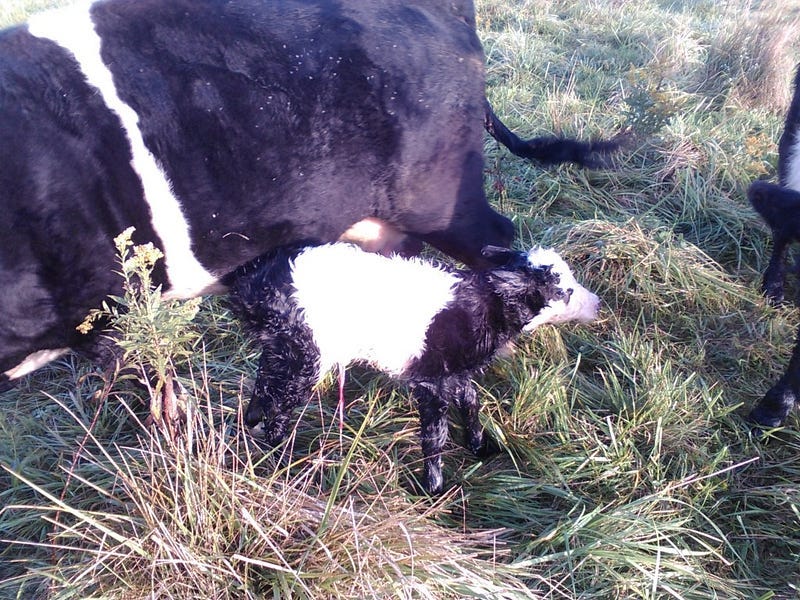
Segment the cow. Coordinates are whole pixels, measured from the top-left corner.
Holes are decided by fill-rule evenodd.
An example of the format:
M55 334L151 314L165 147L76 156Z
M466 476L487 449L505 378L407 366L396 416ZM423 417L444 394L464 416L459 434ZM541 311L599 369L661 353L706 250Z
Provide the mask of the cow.
M748 187L748 199L751 205L769 227L772 235L773 247L769 262L763 276L761 288L768 301L775 306L784 302L784 288L786 273L786 255L791 244L800 241L800 67L797 68L794 79L794 92L785 120L778 146L778 184L761 180L755 181ZM800 333L799 329L791 358L784 374L766 393L747 416L758 427L776 427L781 425L795 405L800 394Z
M520 140L500 123L485 100L484 59L471 0L96 0L46 12L0 34L0 388L70 349L96 356L99 336L75 331L89 311L120 290L113 238L133 226L135 244L154 243L166 256L153 272L166 297L183 298L225 291L220 281L235 269L274 248L301 240L326 244L366 228L408 236L414 249L424 242L473 267L487 266L480 250L487 245L510 246L515 231L510 221L489 207L483 188L483 124L519 155L591 163L609 147L559 139Z
M748 190L748 199L753 207L770 227L773 240L773 250L762 280L762 291L772 305L784 302L784 281L786 274L785 263L789 245L800 240L800 66L796 72L794 80L794 94L785 119L784 128L778 143L778 185L759 180L752 183Z

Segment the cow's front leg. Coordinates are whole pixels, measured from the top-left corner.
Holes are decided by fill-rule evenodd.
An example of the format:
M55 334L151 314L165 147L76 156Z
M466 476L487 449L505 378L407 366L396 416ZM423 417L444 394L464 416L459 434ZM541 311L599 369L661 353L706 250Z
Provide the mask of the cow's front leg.
M319 368L319 352L307 332L295 328L272 335L263 342L263 348L251 399L244 416L245 425L254 427L262 423L265 440L269 445L276 445L285 439L293 411L296 407L309 401L314 385L318 382Z
M773 248L769 263L764 273L762 281L762 292L767 298L772 305L778 305L784 302L784 286L786 274L785 263L788 246L792 239L782 232L773 231Z
M753 408L749 414L748 418L761 426L771 428L781 426L785 418L789 415L797 400L797 393L788 382L788 378L785 377L780 380L771 388L767 392L760 402Z

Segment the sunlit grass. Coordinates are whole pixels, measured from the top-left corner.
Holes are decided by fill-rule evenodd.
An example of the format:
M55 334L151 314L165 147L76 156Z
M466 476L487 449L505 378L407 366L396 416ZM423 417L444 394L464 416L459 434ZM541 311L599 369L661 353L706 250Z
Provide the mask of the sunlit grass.
M771 249L767 231L747 203L744 189L756 177L774 177L777 143L798 50L795 38L800 5L747 3L631 1L479 0L476 12L488 59L488 95L501 119L524 136L551 134L606 138L626 129L631 135L613 171L593 172L569 166L547 169L516 159L487 138L486 187L494 206L515 220L520 248L540 244L556 247L604 303L596 323L541 328L489 368L479 382L484 424L500 450L479 460L461 446L462 426L455 414L444 461L446 493L436 500L419 495L421 466L415 407L406 390L360 366L347 371L347 423L340 434L334 415L335 384L324 386L303 411L287 446L268 452L243 432L239 408L247 399L258 355L218 300L205 300L195 324L202 336L176 375L189 392L189 416L182 435L171 441L146 427L145 394L127 378L105 383L85 363L69 358L35 373L0 399L0 597L19 598L621 598L795 598L800 586L800 424L795 412L781 428L754 440L742 417L784 369L800 319L795 308L766 306L757 289ZM43 4L17 1L0 6L0 22L10 23Z

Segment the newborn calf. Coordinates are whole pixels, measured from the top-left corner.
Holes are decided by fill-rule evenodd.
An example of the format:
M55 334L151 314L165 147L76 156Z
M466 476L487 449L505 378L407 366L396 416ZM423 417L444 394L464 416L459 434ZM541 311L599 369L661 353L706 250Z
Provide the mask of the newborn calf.
M521 334L542 324L572 320L591 321L597 314L599 298L577 283L561 257L552 250L534 249L527 253L492 247L484 248L483 255L494 267L487 271L455 271L420 260L369 254L349 244L340 243L314 247L282 247L236 270L230 281L232 308L263 347L252 397L245 414L245 423L252 427L262 423L268 444L276 445L285 437L293 409L309 400L314 386L334 367L341 369L355 360L364 362L408 384L419 406L424 467L424 490L439 494L443 485L440 454L448 436L447 413L453 401L464 416L470 450L479 454L484 448L483 432L478 419L479 402L472 378L486 366L497 351Z

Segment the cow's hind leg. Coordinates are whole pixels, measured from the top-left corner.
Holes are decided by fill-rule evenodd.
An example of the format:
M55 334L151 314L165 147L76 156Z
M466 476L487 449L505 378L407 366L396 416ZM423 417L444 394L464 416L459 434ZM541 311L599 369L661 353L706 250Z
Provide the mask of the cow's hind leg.
M293 410L298 406L307 402L318 379L319 371L319 352L307 328L293 327L272 335L265 340L262 336L263 348L251 399L244 416L245 425L255 427L262 423L265 440L269 445L277 445L285 438Z
M800 330L799 330L790 360L785 373L765 395L763 399L752 409L749 415L749 419L764 427L779 427L789 414L797 401L797 397L800 392Z

